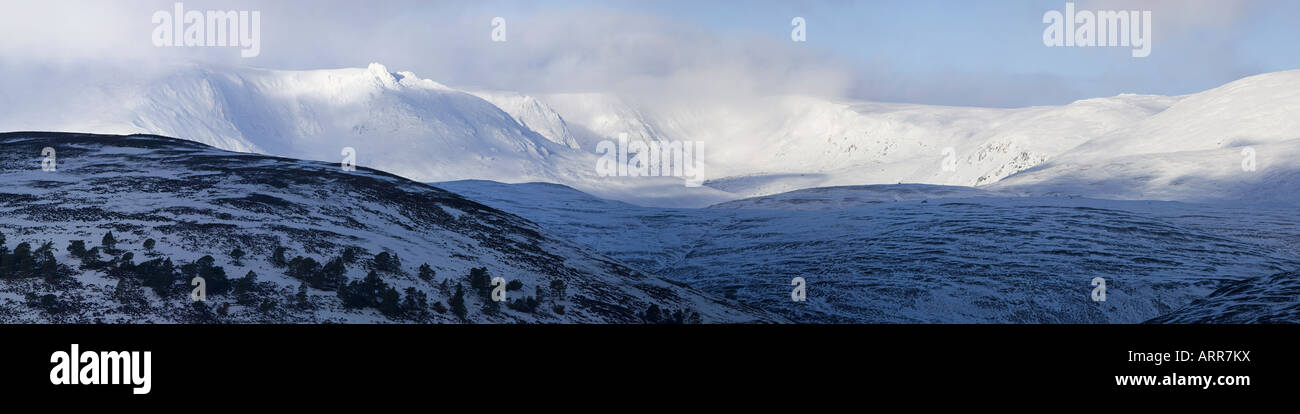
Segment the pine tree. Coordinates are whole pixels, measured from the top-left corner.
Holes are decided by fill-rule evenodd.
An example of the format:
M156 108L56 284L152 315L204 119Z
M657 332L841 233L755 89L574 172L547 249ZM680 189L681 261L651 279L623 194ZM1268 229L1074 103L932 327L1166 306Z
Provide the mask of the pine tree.
M377 271L373 270L362 280L358 281L354 281L338 289L337 294L345 307L354 308L374 307L378 306L381 294L387 286L379 277Z
M39 270L40 276L48 282L54 282L58 276L58 263L52 251L47 250L43 252L39 266Z
M656 304L651 304L642 314L641 316L644 321L651 324L658 323L662 317L662 313L659 306Z
M346 269L343 258L337 257L326 264L321 270L313 282L313 286L325 290L336 290L346 282Z
M77 258L82 258L86 251L85 242L82 240L72 240L67 248L67 250L72 257Z
M112 295L119 303L126 305L137 303L135 299L139 296L131 282L131 279L125 278L119 278L114 288Z
M101 247L97 246L88 250L81 256L82 262L82 267L86 269L95 269L101 267L103 263L100 256Z
M116 240L113 235L111 231L110 231L105 234L101 240L101 245L104 251L108 252L112 252L115 248L116 244Z
M230 252L230 256L232 259L232 263L238 266L242 266L241 259L245 256L245 252L238 248L236 248Z
M357 256L360 249L355 247L348 247L343 250L341 257L346 264L351 264L356 262Z
M562 280L556 279L550 283L550 289L555 298L561 300L565 299L566 293L566 288L565 284Z
M439 285L439 293L443 296L450 296L451 294L450 283L450 279L444 279Z
M423 263L419 268L418 273L418 277L422 280L428 282L432 282L436 276L436 272L430 267L428 263Z
M286 274L293 278L308 282L313 287L325 290L325 286L320 283L324 280L321 276L322 270L321 265L312 258L307 257L297 256L287 264Z
M401 305L399 293L394 288L386 286L380 293L376 307L381 313L391 318L401 316L403 309Z
M463 287L458 282L454 295L449 299L449 303L452 313L462 320L465 320L467 315L467 308L465 304L464 293Z
M236 297L236 302L244 305L255 303L257 288L257 274L250 270L244 277L234 281L233 286Z
M17 245L10 257L10 272L19 277L32 276L36 271L36 263L35 259L32 255L30 243L24 242Z
M13 266L12 259L8 253L8 249L4 245L4 237L2 233L0 233L0 278L15 277L17 276L13 272Z
M198 269L202 269L210 267L215 264L215 259L210 255L206 255L194 262Z
M273 266L282 268L287 266L287 264L285 256L287 249L283 247L278 246L273 249L273 253L270 259L270 262Z
M134 265L133 261L134 259L134 254L131 252L125 252L121 257L117 259L117 265L118 269L129 272L133 269Z
M407 287L404 291L405 296L402 302L403 313L418 318L427 315L428 304L427 300L427 296L424 292L412 287Z
M480 268L472 268L470 272L469 279L470 286L485 299L490 298L491 290L491 278L486 268L478 267Z
M143 280L143 284L151 288L161 297L167 297L171 291L175 270L174 265L169 258L160 258L141 263L136 266L136 274Z
M224 268L215 265L215 260L211 255L206 255L194 263L195 267L194 271L197 272L197 276L204 279L207 291L210 294L216 295L223 294L229 291L230 287L230 283L225 272Z
M373 259L373 269L381 271L388 271L391 267L391 255L387 252L382 252L377 254Z
M43 256L47 251L52 253L55 249L53 241L47 241L41 245L41 247L35 250L34 254L38 256Z
M153 251L157 242L154 239L150 238L144 242L143 247L148 251Z
M306 283L300 283L297 293L295 297L297 304L300 309L305 309L310 308L309 296L308 287Z

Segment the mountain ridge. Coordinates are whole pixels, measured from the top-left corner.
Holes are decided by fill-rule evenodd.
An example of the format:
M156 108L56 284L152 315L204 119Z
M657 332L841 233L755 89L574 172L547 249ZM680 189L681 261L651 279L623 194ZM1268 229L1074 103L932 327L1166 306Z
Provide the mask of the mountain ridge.
M146 133L185 137L229 150L329 161L341 160L343 148L355 148L358 162L422 182L480 179L513 183L539 181L563 184L598 196L649 206L702 206L814 187L908 183L977 187L1038 195L1057 194L1090 197L1197 201L1242 198L1241 192L1227 191L1216 197L1200 197L1235 184L1220 179L1234 165L1229 157L1209 152L1179 159L1181 152L1251 147L1261 150L1259 168L1294 170L1293 139L1300 139L1300 124L1289 115L1300 110L1300 70L1250 76L1203 92L1177 96L1127 94L1080 100L1065 105L1016 108L979 108L886 103L789 95L726 99L647 100L605 92L528 93L459 89L376 63L362 68L287 71L233 66L184 65L157 74L123 75L110 86L70 82L45 92L46 108L78 108L72 114L7 103L18 110L0 116L0 129ZM707 164L704 188L685 188L678 177L600 177L595 169L597 141L616 139L619 133L651 141L704 141ZM1207 182L1185 191L1163 190L1182 175ZM1076 168L1126 169L1118 178L1077 173ZM1143 183L1147 176L1162 177L1157 182Z

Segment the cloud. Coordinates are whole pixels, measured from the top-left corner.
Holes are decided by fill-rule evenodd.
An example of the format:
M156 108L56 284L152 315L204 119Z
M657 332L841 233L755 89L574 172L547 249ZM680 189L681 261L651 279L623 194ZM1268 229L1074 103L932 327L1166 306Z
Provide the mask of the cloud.
M710 96L793 93L835 96L848 91L854 81L854 68L830 54L783 39L748 36L723 37L692 23L660 17L597 9L505 14L507 42L493 42L490 36L494 14L474 9L442 14L436 22L419 22L413 17L399 17L369 26L373 29L331 38L332 45L323 56L303 49L277 50L268 44L263 51L274 60L355 66L374 60L452 85L534 92L608 91L646 95ZM276 38L278 44L305 44L314 40L312 38ZM283 27L271 30L274 35L294 36ZM292 33L317 33L321 31L290 27Z
M582 12L570 14L542 15L523 22L529 29L521 34L520 44L506 46L509 50L487 55L489 67L521 69L491 72L486 81L505 86L515 79L524 79L519 88L536 85L565 89L595 88L637 93L659 92L710 96L757 93L796 93L835 95L843 93L853 81L852 69L849 65L785 39L747 37L721 38L699 27L651 17L625 15L609 12Z
M792 5L739 1L732 5L692 6L692 2L668 3L669 12L624 3L546 2L437 2L402 0L375 2L361 6L351 1L184 1L187 10L259 10L262 14L261 56L241 60L237 48L156 48L150 40L152 12L172 9L172 0L135 0L118 2L53 0L7 4L0 23L0 69L23 67L26 74L46 67L66 71L107 66L146 71L167 67L170 62L191 61L288 69L363 67L375 61L453 86L519 91L527 93L600 91L662 99L743 99L756 95L791 94L954 105L1011 106L1061 103L1122 92L1187 93L1221 84L1259 69L1239 46L1243 24L1267 10L1270 1L1222 0L1078 0L1079 10L1126 9L1152 10L1156 20L1154 56L1140 62L1110 51L1058 50L1038 47L1041 11L1061 7L1064 1L1004 7L1006 19L987 23L1002 42L923 42L925 49L891 48L870 42L907 42L906 38L873 36L876 32L845 31L849 40L838 44L790 42L783 21L773 20L776 30L755 31L752 24L721 25L698 16L710 7L727 11L711 15L760 20L786 12L764 13ZM823 17L822 30L853 26L858 19L845 13L889 13L895 5L882 3L865 9L816 3ZM506 18L508 42L491 42L492 18ZM961 18L962 2L940 8L947 18ZM944 65L908 57L931 54ZM974 33L948 33L953 39L966 39ZM969 60L944 60L947 54ZM855 35L871 40L855 44ZM1028 49L1016 45L1022 37Z
M37 61L119 57L129 52L124 46L130 44L131 30L105 30L114 27L122 28L130 26L131 17L117 4L110 2L86 2L52 1L48 2L6 2L0 17L0 59L10 62ZM143 23L149 23L146 15Z
M185 1L186 10L259 10L262 14L262 53L258 58L240 59L236 48L156 48L150 41L152 11L171 9L171 2L139 1L121 3L56 1L15 4L0 19L0 61L11 64L74 65L90 62L153 67L171 61L194 60L290 69L304 69L361 66L377 61L452 85L540 92L593 90L681 96L717 96L759 93L796 93L839 96L854 83L853 68L825 53L797 45L787 39L749 37L723 38L698 25L652 15L598 9L547 11L524 6L498 7L507 19L507 42L497 43L490 40L492 13L461 3L383 2L359 11L354 3L310 2L223 3Z

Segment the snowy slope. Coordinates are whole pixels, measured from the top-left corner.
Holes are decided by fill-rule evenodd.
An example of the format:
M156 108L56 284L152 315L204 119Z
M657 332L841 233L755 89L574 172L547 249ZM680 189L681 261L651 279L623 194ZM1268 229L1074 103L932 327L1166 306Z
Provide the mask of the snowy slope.
M822 187L799 190L767 196L748 198L714 205L709 208L800 210L829 210L858 207L865 205L910 200L927 200L951 198L968 198L1010 196L971 187L926 185L922 184L897 184L895 185L875 185L832 187Z
M1168 314L1152 319L1148 323L1213 323L1217 324L1238 323L1300 323L1300 274L1292 272L1262 277L1258 277L1227 284L1206 297Z
M1213 200L1295 202L1300 197L1300 131L1300 76L1300 71L1287 71L1250 77L1204 92L1187 96L1164 111L1124 128L1100 135L1040 166L997 183L996 188L1034 194L1064 194L1111 198L1209 201ZM1255 170L1243 169L1243 162L1251 150L1255 155Z
M310 305L300 305L293 296L301 283L268 260L276 246L288 248L288 258L300 255L325 263L348 248L358 249L357 261L347 265L346 277L355 282L366 275L378 253L387 252L403 259L401 271L381 273L382 280L402 291L409 286L427 293L430 300L448 304L448 294L439 292L440 283L464 284L472 267L485 267L492 276L523 283L523 289L508 294L517 301L561 280L568 288L565 298L550 300L536 313L504 308L492 314L479 308L487 302L468 293L469 322L640 322L636 314L652 304L671 310L689 309L701 314L702 322L740 322L780 320L759 311L718 301L697 291L643 273L554 235L530 222L430 186L364 167L347 173L336 164L228 152L182 140L152 136L115 136L47 133L9 133L0 136L0 228L11 250L22 241L36 246L52 240L65 277L57 283L36 279L0 279L0 320L11 322L194 322L185 279L172 280L172 289L186 293L164 298L104 269L81 268L65 248L72 239L86 240L88 249L112 230L122 250L134 253L136 263L167 256L179 266L211 254L233 280L254 270L266 287L264 306L234 305L225 322L456 322L459 318L434 312L422 318L391 318L370 308L345 310L332 290L309 288ZM28 294L53 294L72 311L53 314L30 308L23 301ZM45 146L57 149L57 171L41 171L40 154ZM438 274L431 281L418 278L417 266L427 262ZM234 302L234 297L214 295L208 299L213 307ZM240 265L228 253L237 247L248 253ZM141 246L150 237L158 242L152 253ZM565 312L553 310L552 305L565 305Z
M1217 149L1281 142L1300 139L1300 117L1294 116L1300 105L1300 70L1294 70L1253 76L1229 83L1220 87L1185 97L1161 112L1146 118L1129 127L1096 137L1068 154L1071 158L1085 155L1102 156L1106 153L1128 155L1178 152Z
M597 142L616 138L622 133L626 133L631 140L656 140L661 141L683 138L666 136L657 126L645 109L613 93L557 93L531 97L538 103L547 107L564 117L584 149L593 150Z
M102 91L102 93L77 98L95 100L78 105L117 108L90 116L55 117L19 112L0 119L3 130L44 130L125 133L139 132L181 137L228 150L339 162L345 147L355 148L357 164L374 167L413 179L426 181L462 178L467 174L500 180L553 179L558 150L563 148L520 124L489 102L406 72L395 73L378 63L364 69L284 71L242 67L221 67L188 65L157 75L122 74L114 87L106 90L98 85L65 85L60 87ZM56 112L57 104L41 109Z
M1249 77L1206 92L1176 97L1129 95L1082 100L1067 105L1004 109L881 103L798 96L641 98L606 92L524 94L510 91L463 91L374 63L366 68L293 71L187 64L155 74L92 73L81 79L39 79L50 85L44 96L0 94L0 130L51 130L120 133L142 132L182 137L229 150L338 162L344 147L356 148L358 163L422 182L482 179L513 183L538 181L563 184L597 196L647 206L701 207L726 201L818 187L908 183L986 187L1023 194L1129 199L1291 201L1300 191L1268 191L1298 185L1295 169L1300 125L1300 70ZM634 139L705 142L705 188L685 188L677 177L599 177L595 170L595 144L623 133ZM1259 169L1251 174L1240 171L1242 149L1256 150Z
M746 101L689 100L666 103L647 103L631 101L608 94L544 94L531 99L563 117L576 136L586 136L586 149L596 140L609 139L624 131L633 139L665 141L704 141L707 145L709 186L742 197L771 194L810 187L908 182L951 185L984 185L1034 166L1093 137L1125 127L1165 109L1180 98L1132 95L1086 100L1063 106L1013 109L989 109L828 100L801 96L775 96ZM955 170L947 171L941 168L948 148L953 148Z
M875 184L914 183L984 187L1023 194L1194 201L1295 202L1300 184L1300 116L1300 70L1253 76L1201 93L1175 97L1130 95L1082 100L1068 105L1007 109L972 108L843 101L794 96L771 96L746 101L682 100L669 103L643 102L602 93L538 95L531 100L564 118L575 136L611 137L626 131L631 137L662 141L701 140L708 144L708 186L740 198L781 193L805 188ZM1243 149L1254 150L1257 170L1242 171ZM951 153L953 169L941 168Z
M1004 197L974 189L909 185L814 189L722 204L706 209L643 208L599 199L552 184L504 184L478 181L438 184L452 191L531 220L567 238L589 246L646 272L680 281L718 295L776 312L800 322L984 323L1138 323L1189 305L1228 283L1300 268L1300 227L1294 207L1270 208L1071 198ZM808 280L809 301L798 305L788 298L794 276ZM1108 301L1096 304L1089 299L1093 277L1107 279Z
M489 181L465 181L434 183L436 186L526 218L545 227L557 229L564 238L590 247L650 274L655 274L668 268L688 254L693 240L706 237L715 231L710 221L716 216L700 213L698 209L652 208L598 198L565 186L545 183L506 184Z
M580 146L574 134L571 133L565 120L551 108L542 103L534 97L510 92L484 92L474 91L474 95L490 102L509 114L522 126L536 132L552 142L572 149L579 150Z
M394 72L379 64L357 69L290 71L191 64L151 73L95 73L82 78L41 79L51 87L20 95L0 94L0 107L13 109L0 112L0 131L48 130L125 134L146 133L180 137L228 150L333 162L342 162L345 146L356 150L356 163L419 181L487 179L509 182L541 181L566 183L595 194L651 205L707 205L735 197L710 188L686 188L677 177L599 177L595 168L594 144L582 144L591 133L569 132L564 118L529 97L511 93L481 94L492 101L404 72Z

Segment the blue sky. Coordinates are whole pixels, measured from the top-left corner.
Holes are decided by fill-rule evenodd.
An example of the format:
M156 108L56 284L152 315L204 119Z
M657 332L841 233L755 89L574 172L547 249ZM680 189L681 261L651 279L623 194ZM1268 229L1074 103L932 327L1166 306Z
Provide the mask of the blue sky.
M631 11L686 18L723 36L762 34L777 38L788 36L790 16L802 16L809 22L808 46L855 63L865 75L904 81L905 86L883 92L896 100L908 100L909 90L928 103L956 103L1010 106L1039 103L1059 103L1082 98L1128 93L1184 94L1204 90L1252 74L1300 68L1300 2L1275 0L1237 1L1076 1L1077 10L1152 10L1156 44L1151 57L1134 60L1124 48L1047 48L1041 42L1044 11L1064 9L1065 1L1023 0L982 1L922 0L889 0L881 1L753 1L738 7L736 2L716 1L615 2L578 1L570 7L615 6ZM1041 98L1000 96L986 91L986 102L929 91L922 83L940 82L950 76L977 82L983 78L991 84L1018 83L1045 84L1059 83L1060 94L1046 94ZM1022 87L1006 86L1020 95Z
M527 92L608 91L682 96L724 94L805 94L885 101L1004 107L1066 103L1079 99L1127 93L1182 94L1204 90L1253 74L1300 68L1299 2L1282 0L1080 0L1078 10L1152 10L1155 41L1150 58L1132 59L1127 48L1049 48L1042 45L1043 13L1064 8L1065 1L1025 0L991 1L894 0L864 1L645 0L639 1L548 0L530 1L185 1L189 10L260 10L263 16L262 55L243 60L230 50L207 48L154 48L148 41L152 11L170 9L173 1L138 0L123 2L70 1L20 2L5 0L0 27L0 67L79 67L89 60L147 67L191 60L290 69L361 67L375 61L455 86L519 90ZM510 41L495 44L489 40L491 17L506 17ZM790 20L797 15L807 20L807 43L790 42Z

